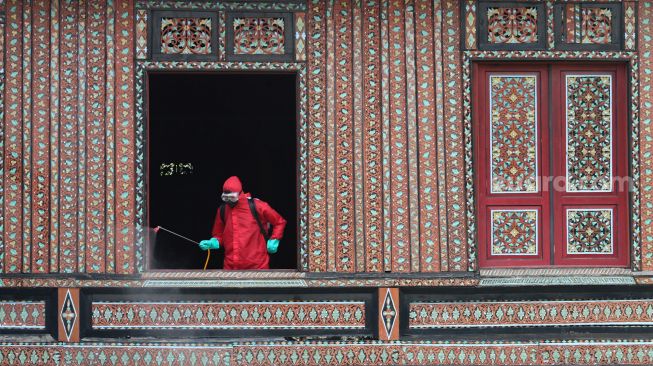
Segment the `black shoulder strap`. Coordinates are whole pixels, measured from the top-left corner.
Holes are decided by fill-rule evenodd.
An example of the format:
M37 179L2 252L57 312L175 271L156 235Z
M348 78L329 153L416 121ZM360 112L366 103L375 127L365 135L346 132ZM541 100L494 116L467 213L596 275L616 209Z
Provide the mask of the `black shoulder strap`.
M254 200L252 197L248 198L248 203L251 211L259 227L261 233L264 237L266 241L270 238L269 237L261 222L258 214L256 208Z
M222 204L219 208L219 212L221 220L224 226L225 222L225 204Z

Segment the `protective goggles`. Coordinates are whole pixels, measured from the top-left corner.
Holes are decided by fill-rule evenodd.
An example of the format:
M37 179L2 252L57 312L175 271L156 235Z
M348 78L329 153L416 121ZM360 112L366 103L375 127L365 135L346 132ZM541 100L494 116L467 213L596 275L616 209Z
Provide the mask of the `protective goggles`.
M239 193L237 192L231 192L227 193L222 193L221 198L223 201L229 203L229 202L233 203L238 201Z

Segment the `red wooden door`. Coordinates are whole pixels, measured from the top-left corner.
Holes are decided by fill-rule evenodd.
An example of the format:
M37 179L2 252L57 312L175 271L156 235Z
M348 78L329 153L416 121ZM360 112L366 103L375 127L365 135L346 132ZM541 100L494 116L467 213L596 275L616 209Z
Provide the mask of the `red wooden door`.
M593 66L564 64L552 66L552 88L555 93L552 105L552 112L554 163L554 177L561 177L554 183L554 209L555 265L603 266L628 266L628 160L626 70L625 65L607 65Z
M479 262L482 267L600 266L626 266L628 262L628 185L624 183L628 171L627 120L625 65L586 66L573 64L530 63L526 64L476 64L474 69L475 85L474 91L475 155L479 249Z
M549 264L550 260L548 221L550 216L549 193L543 186L542 176L549 176L549 151L548 108L542 108L548 104L547 86L548 82L547 65L513 65L509 67L492 65L477 65L475 75L478 79L475 112L477 132L476 137L476 186L478 190L478 227L481 244L479 248L481 266L536 266Z

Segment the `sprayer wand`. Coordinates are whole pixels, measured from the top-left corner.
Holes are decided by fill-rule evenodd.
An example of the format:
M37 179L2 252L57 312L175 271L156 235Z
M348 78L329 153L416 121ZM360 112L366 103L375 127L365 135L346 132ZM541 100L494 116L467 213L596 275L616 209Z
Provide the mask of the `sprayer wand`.
M153 229L156 234L159 230L163 230L169 233L193 243L199 245L199 243L191 239L172 231L160 226L157 226L157 227ZM209 262L210 254L210 248L207 252L207 257L203 268L205 271L207 267Z
M154 228L154 231L158 233L159 230L163 230L178 237L182 238L197 245L199 245L199 243L193 240L182 235L172 231L160 226L156 226L158 227Z

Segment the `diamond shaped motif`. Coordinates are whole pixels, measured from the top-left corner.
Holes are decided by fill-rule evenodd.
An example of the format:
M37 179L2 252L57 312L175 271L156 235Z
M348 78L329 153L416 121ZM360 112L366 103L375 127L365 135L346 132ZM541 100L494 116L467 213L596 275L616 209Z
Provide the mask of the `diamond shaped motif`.
M395 304L389 289L387 289L385 294L383 310L382 312L384 329L386 333L387 339L390 339L395 323L397 312Z
M71 290L67 290L61 310L60 317L66 336L66 337L69 342L74 328L76 317L77 317L76 310L70 291Z

